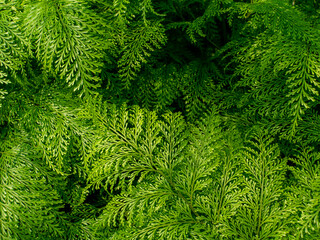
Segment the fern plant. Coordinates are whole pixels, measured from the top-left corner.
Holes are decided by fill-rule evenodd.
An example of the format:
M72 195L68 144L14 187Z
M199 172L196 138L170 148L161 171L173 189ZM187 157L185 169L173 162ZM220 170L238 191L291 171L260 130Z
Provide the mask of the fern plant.
M276 145L272 144L273 139L267 137L260 133L255 136L253 140L249 141L241 155L242 163L244 166L243 173L244 195L240 202L241 207L239 207L237 214L229 223L227 232L235 239L280 239L287 235L286 219L290 212L286 202L284 179L286 168L286 162L279 158L280 152Z
M250 34L250 38L246 37L236 38L235 41L230 43L232 47L237 46L232 53L240 53L235 57L237 65L234 79L239 79L234 85L235 88L247 90L241 99L241 106L246 106L250 115L258 113L262 118L277 119L277 120L284 119L291 124L288 129L284 128L283 138L290 134L292 137L299 123L303 120L303 116L309 108L315 107L319 86L317 80L319 76L317 54L318 44L316 38L318 29L308 22L304 14L282 2L274 1L268 1L254 4L239 5L239 11L237 14L248 20L242 27L242 34ZM281 10L286 8L286 12Z
M151 0L39 0L9 1L0 1L0 239L64 239L68 240L129 239L180 239L263 240L319 239L319 96L319 50L318 3L310 1L291 1L267 0L263 1Z
M2 176L1 191L2 221L4 225L1 239L93 239L93 233L90 229L91 219L98 209L88 204L79 205L84 187L86 173L85 169L90 161L91 145L94 129L79 122L86 122L81 116L81 110L69 109L79 103L70 98L63 100L62 92L56 92L53 87L39 92L35 95L11 91L4 100L1 110L1 152ZM20 99L17 106L16 99Z
M1 153L0 157L1 167L1 196L0 200L1 222L1 228L0 235L2 239L38 239L50 235L54 238L63 237L63 228L62 230L63 217L59 210L62 204L57 193L47 182L46 178L50 176L45 167L41 162L37 151L33 150L28 140L25 132L17 134L7 128L1 130Z
M4 73L0 73L0 83L2 86L3 88L5 84L6 85L10 83L11 82L7 79L6 78L6 74ZM4 98L7 93L8 92L4 89L0 89L0 108L1 106L1 100L4 99Z
M294 225L298 231L295 233L296 239L316 239L320 236L319 217L319 153L308 147L302 147L298 152L295 158L290 159L296 164L297 167L291 168L294 176L295 181L293 185L292 194L291 196L292 200L295 204L295 209L296 211Z
M89 179L90 185L96 188L103 188L110 197L102 213L97 222L97 228L115 227L122 231L109 235L113 239L120 239L124 237L135 239L179 239L194 238L209 239L219 234L220 224L234 214L240 192L237 185L237 178L236 161L232 159L233 151L227 152L223 143L221 130L219 126L219 119L214 111L201 123L201 127L194 127L192 131L192 138L186 130L186 124L178 114L167 114L158 120L154 113L146 113L138 108L128 109L122 108L118 110L113 108L105 115L107 120L102 119L101 123L107 137L102 140L99 152L100 159L93 164Z
M102 26L107 27L99 16L85 6L85 1L40 1L38 2L27 2L24 7L25 9L23 21L24 27L24 31L30 38L31 50L35 51L36 55L43 67L57 76L57 77L65 79L69 86L73 86L74 91L80 90L80 96L85 93L89 93L98 86L100 79L96 76L100 73L102 51L107 48L107 42L100 37L108 31L103 31Z

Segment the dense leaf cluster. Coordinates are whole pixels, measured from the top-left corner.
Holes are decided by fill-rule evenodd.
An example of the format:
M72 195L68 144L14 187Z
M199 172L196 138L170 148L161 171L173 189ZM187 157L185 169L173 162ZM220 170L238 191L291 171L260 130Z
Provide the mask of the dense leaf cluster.
M0 5L0 239L14 240L43 239L90 240L98 239L167 240L267 240L320 239L320 130L319 126L320 30L319 3L315 1L250 0L15 0L1 0Z

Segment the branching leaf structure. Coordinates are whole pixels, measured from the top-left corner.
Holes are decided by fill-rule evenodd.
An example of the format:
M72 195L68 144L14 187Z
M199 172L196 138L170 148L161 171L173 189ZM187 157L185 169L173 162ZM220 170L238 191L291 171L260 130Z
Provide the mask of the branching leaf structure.
M80 95L91 91L91 88L96 88L99 81L98 75L101 65L102 51L107 47L107 39L105 42L100 35L108 31L103 31L101 27L105 27L102 20L91 11L85 7L85 1L75 1L41 1L34 3L30 3L26 9L24 21L25 32L33 37L30 40L35 49L37 57L48 71L51 71L59 77L65 79L69 86L73 86L75 91L80 90Z
M320 240L320 210L319 91L320 67L319 2L313 1L289 0L157 0L0 0L0 239L13 240L210 240Z

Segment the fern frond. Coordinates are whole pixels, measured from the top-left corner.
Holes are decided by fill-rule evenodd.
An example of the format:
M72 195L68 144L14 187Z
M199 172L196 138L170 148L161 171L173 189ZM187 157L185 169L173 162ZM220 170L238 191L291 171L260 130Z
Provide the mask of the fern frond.
M132 239L136 240L139 239L166 239L170 240L177 239L181 240L183 239L187 239L192 236L189 234L191 228L198 228L203 229L201 228L205 228L199 224L199 225L194 221L187 217L177 216L175 212L168 212L166 216L161 217L139 232L136 233ZM191 234L194 235L198 235L195 233ZM201 238L204 239L209 239L207 238Z
M96 76L100 73L102 52L106 48L107 42L102 40L99 36L102 32L101 27L104 26L102 20L85 6L85 2L80 0L74 0L48 1L45 0L34 3L29 3L26 7L24 25L25 33L31 36L31 40L36 50L37 57L41 62L45 68L66 80L69 86L72 86L75 91L79 90L80 96L91 91L98 86L99 78Z
M114 196L107 204L97 223L98 230L107 226L131 228L132 239L142 239L147 236L157 239L166 239L168 233L172 239L179 237L193 237L197 239L209 239L218 235L222 225L229 218L234 215L240 195L238 171L236 171L236 161L231 160L233 155L226 154L221 136L220 122L215 109L204 119L199 128L195 127L191 137L186 131L184 122L180 115L170 113L163 115L162 120L158 120L154 115L135 107L130 112L126 108L109 110L108 121L103 120L103 125L108 136L103 143L103 149L100 153L101 158L95 162L89 178L90 184L99 188L103 185L106 191L115 190L123 193ZM174 210L176 214L163 219L158 217Z
M303 122L303 116L308 108L312 108L318 95L319 85L316 80L319 74L317 58L317 54L319 46L317 39L318 29L314 27L306 20L306 16L297 10L280 1L267 1L250 4L237 4L234 6L239 7L239 13L247 21L243 25L238 37L236 40L240 45L230 51L238 55L235 79L241 79L235 84L239 92L246 92L240 101L253 115L259 113L260 117L272 119L288 119L291 123L291 129L283 129L288 138L293 136L299 123ZM246 43L238 40L240 38L244 39ZM246 34L251 37L242 37ZM270 12L270 7L275 10ZM290 120L286 117L290 116Z
M1 122L21 127L30 133L30 140L33 141L34 147L43 154L43 158L52 169L62 174L72 174L76 172L81 175L84 170L83 168L89 165L92 157L92 141L94 137L94 129L90 126L89 119L84 119L81 115L82 108L72 108L80 103L71 98L66 97L62 91L60 92L53 88L49 88L36 95L22 94L18 91L14 91L7 95L3 106L1 109ZM82 124L83 120L86 124Z
M9 70L18 70L22 67L24 58L26 58L27 55L25 51L25 47L27 46L27 42L24 35L20 30L16 18L12 19L9 14L10 10L9 6L7 4L4 9L1 9L0 26L0 67Z
M288 215L288 208L285 204L284 199L284 189L283 184L286 167L286 162L279 158L280 153L278 147L272 143L273 139L261 134L254 136L254 140L248 142L248 147L245 147L241 157L245 172L243 179L246 193L240 201L242 206L238 209L238 213L233 220L228 223L229 235L241 239L268 239L272 237L280 238L286 235L286 221L284 221Z
M290 167L294 175L295 183L292 190L292 200L296 207L296 210L299 217L295 223L295 226L298 230L296 234L297 239L302 239L310 237L311 239L315 238L319 236L320 222L320 207L319 209L320 190L319 186L320 180L320 156L318 152L311 148L307 147L304 147L298 151L298 155L294 158L290 159L297 165L294 167Z
M147 63L147 59L150 57L152 52L156 50L161 48L166 42L166 37L164 33L164 28L160 22L154 21L147 25L139 23L130 31L127 37L127 42L122 50L123 54L118 62L119 70L120 75L124 82L124 86L128 89L130 85L130 81L136 77L137 72L139 72L143 64Z
M6 78L7 75L5 73L1 72L0 73L0 86L3 87L6 83L6 85L10 83L11 82L7 79ZM0 109L1 107L1 100L4 99L5 96L8 92L5 90L1 88L0 89Z
M113 11L115 11L115 16L117 20L117 21L120 25L124 25L128 23L128 21L126 15L127 9L130 2L131 1L125 0L114 0L113 3Z
M215 85L215 80L220 79L220 73L217 67L214 62L209 60L203 61L194 61L187 65L180 74L182 79L181 86L181 90L183 94L186 108L186 113L190 120L193 120L198 118L208 109L214 104L213 99L214 101Z
M2 143L0 147L1 152L0 159L1 170L0 179L1 184L0 199L1 224L0 237L3 239L33 239L36 237L46 237L50 234L53 239L60 239L64 234L62 224L58 219L62 217L59 211L62 203L57 193L46 183L45 176L41 174L42 170L35 162L39 160L37 152L33 151L30 147L25 133L21 132L20 136L8 131L6 139L1 139Z

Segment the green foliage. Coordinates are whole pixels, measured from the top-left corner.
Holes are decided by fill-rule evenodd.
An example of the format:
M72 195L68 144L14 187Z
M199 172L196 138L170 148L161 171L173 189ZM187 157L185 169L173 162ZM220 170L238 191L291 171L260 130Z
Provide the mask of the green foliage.
M63 236L62 225L63 217L59 210L62 204L57 193L46 181L50 175L41 161L39 153L32 148L24 132L17 134L7 129L3 129L2 134L0 152L1 150L1 173L0 177L1 191L0 205L1 219L1 230L0 234L2 239L40 239L44 236L50 235L54 238L58 238Z
M248 142L248 146L244 148L241 157L244 168L243 182L244 186L244 195L240 202L241 207L239 207L236 217L230 221L229 229L228 233L236 239L280 239L286 235L286 218L290 210L286 205L284 193L284 178L286 167L286 162L279 158L280 152L276 145L272 144L272 139L258 133L253 140Z
M69 86L73 86L75 91L80 90L80 95L91 91L92 88L96 88L99 81L98 74L102 65L101 59L103 55L102 52L107 46L101 35L106 32L101 27L107 27L99 17L85 6L85 1L75 1L71 0L61 1L39 1L34 3L30 2L25 7L25 11L23 21L25 34L30 35L30 41L31 49L35 51L36 56L42 64L44 68L61 78L65 79Z
M320 239L319 87L319 4L315 1L299 1L266 0L262 1L154 0L34 0L14 1L2 0L0 4L0 239L16 240L35 239L97 240L101 239L164 240L267 240Z
M78 206L82 196L85 173L85 169L90 162L91 144L94 130L82 116L81 109L68 108L77 104L72 98L62 100L63 93L52 88L35 95L12 92L5 98L1 112L2 135L1 144L2 181L1 186L1 195L3 208L10 213L2 213L4 223L9 222L4 226L1 237L5 239L55 239L92 239L93 234L90 229L90 219L95 213L95 208L90 206L79 214ZM74 209L69 214L62 212L68 205ZM18 97L22 100L18 105L15 101Z
M134 26L132 31L128 30L128 36L126 37L127 41L122 51L122 55L118 62L119 67L119 71L120 77L124 80L124 84L125 88L129 88L130 79L131 80L135 79L136 74L141 68L143 63L147 63L147 59L151 54L149 53L161 48L161 45L165 44L166 40L164 33L164 29L160 22L155 21L148 23L144 22L140 23L139 22Z
M254 30L250 38L246 37L235 39L237 47L234 52L237 65L234 77L240 76L240 79L233 85L237 88L246 88L248 89L240 100L242 106L249 107L249 111L253 114L258 113L261 117L273 119L276 118L284 118L289 121L291 126L285 133L293 136L300 121L303 121L303 116L307 109L314 107L318 96L318 90L319 86L317 80L319 76L318 61L317 52L319 47L317 37L319 29L306 20L307 16L293 8L287 6L280 2L274 1L249 5L240 6L243 17L250 20L242 28L243 33L247 32L252 29ZM283 7L287 10L282 12ZM234 48L234 43L230 47Z
M2 72L0 72L0 82L1 86L4 86L4 84L9 84L10 82L10 81L6 79L6 74ZM0 89L0 108L1 106L1 100L5 98L4 97L7 93L8 92L4 89Z
M317 239L320 235L319 227L320 221L319 210L320 212L319 203L319 197L320 191L319 186L320 165L319 158L319 153L308 147L303 147L299 152L296 158L291 160L296 164L296 167L292 169L293 174L296 181L293 187L291 196L294 200L296 204L296 211L300 214L298 214L295 222L297 231L296 235L298 239Z
M207 117L199 127L194 127L190 133L185 129L186 125L179 114L165 114L162 120L158 120L152 111L147 113L135 107L130 111L123 108L111 111L112 115L107 114L108 124L103 120L107 137L101 144L101 151L106 152L93 166L88 183L97 188L103 187L110 194L117 192L107 204L97 222L98 228L115 227L119 224L125 228L131 239L177 239L195 238L208 239L218 235L219 224L234 214L235 206L240 193L237 184L236 171L236 163L232 158L233 151L231 151L224 146L218 117L214 111Z

